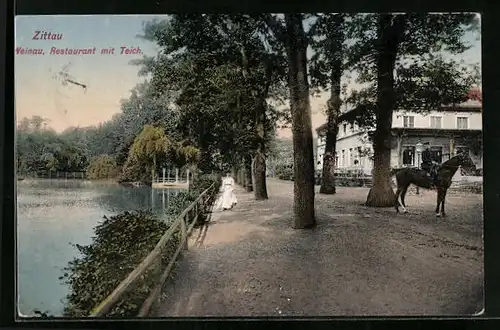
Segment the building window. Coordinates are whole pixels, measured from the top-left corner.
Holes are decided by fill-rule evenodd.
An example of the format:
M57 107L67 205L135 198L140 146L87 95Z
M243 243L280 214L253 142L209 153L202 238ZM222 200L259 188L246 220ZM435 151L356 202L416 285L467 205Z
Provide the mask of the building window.
M431 123L431 128L440 129L442 128L442 118L439 116L431 116L430 118L431 120L430 125Z
M351 147L349 150L349 166L352 166L353 164L354 159L353 159L354 157L353 150Z
M345 150L342 150L341 166L342 167L344 167L346 163L346 161Z
M468 129L468 118L466 117L457 117L457 129Z
M408 128L413 128L414 126L414 116L403 116L403 127Z
M339 162L338 164L339 160L339 159L337 155L335 157L335 167L338 167L339 166Z
M343 124L343 135L345 136L347 133L347 124Z
M409 166L415 164L415 147L409 146L403 148L403 165Z

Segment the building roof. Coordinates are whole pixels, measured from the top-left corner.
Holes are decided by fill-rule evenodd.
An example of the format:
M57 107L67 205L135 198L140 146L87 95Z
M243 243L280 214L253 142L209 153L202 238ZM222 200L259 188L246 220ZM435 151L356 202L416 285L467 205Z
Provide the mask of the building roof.
M470 111L482 111L482 91L478 88L471 88L467 95L468 99L464 102L458 105L452 106L446 106L441 110L448 111L457 111L461 110ZM362 110L361 108L357 107L342 113L339 119L340 122L348 120L354 120L357 116ZM325 123L315 129L318 133L322 131L326 130L327 123Z
M469 100L477 101L481 103L482 105L482 93L480 89L478 88L472 88L469 92L467 96L468 96Z

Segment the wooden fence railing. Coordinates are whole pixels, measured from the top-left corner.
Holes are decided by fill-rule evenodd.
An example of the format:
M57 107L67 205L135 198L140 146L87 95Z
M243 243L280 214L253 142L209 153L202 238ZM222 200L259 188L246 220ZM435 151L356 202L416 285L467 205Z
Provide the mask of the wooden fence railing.
M210 202L217 192L213 190L215 184L213 184L200 194L195 201L190 204L170 225L169 229L162 236L154 248L132 272L116 287L114 291L97 306L92 311L90 317L103 317L116 305L141 277L143 277L148 271L162 255L168 242L180 231L180 240L175 251L168 264L163 271L153 290L149 294L143 303L138 314L139 317L147 316L150 310L160 293L164 283L168 277L181 251L188 248L188 238L201 213L208 211L206 207L211 207Z

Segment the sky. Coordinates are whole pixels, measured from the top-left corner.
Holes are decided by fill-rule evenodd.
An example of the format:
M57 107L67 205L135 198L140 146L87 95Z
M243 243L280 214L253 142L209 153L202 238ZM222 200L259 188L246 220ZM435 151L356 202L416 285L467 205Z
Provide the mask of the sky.
M145 78L138 76L138 67L130 64L131 60L140 58L144 55L153 56L159 51L154 44L137 37L142 31L142 22L158 19L166 18L166 15L126 15L122 16L100 15L80 16L17 16L15 23L15 37L16 47L39 49L44 49L45 55L35 55L19 54L15 56L15 101L17 121L35 115L41 116L50 120L49 125L57 131L62 131L68 127L96 125L111 118L113 114L120 112L120 100L128 98L132 89ZM473 45L471 49L455 58L471 64L481 62L481 48L479 36L468 33L464 39ZM311 98L313 130L325 122L324 107L329 93ZM51 47L64 48L96 48L96 54L80 55L50 55ZM56 72L60 72L64 67L74 80L88 86L86 91L77 86L71 85L63 86L60 81L53 77ZM60 40L32 40L36 31L44 31L63 35ZM140 47L142 54L119 54L121 46ZM115 47L115 54L100 54L101 48ZM291 137L291 131L286 129L279 132L280 137ZM349 89L356 88L356 84L350 84Z

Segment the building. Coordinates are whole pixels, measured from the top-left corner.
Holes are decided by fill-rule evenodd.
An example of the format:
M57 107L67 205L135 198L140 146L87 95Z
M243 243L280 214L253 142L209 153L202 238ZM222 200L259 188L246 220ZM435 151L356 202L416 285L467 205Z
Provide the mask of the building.
M459 152L464 151L468 152L478 168L482 168L482 105L480 97L471 97L469 101L454 107L447 107L437 111L430 111L424 115L401 110L393 112L393 121L392 125L393 137L391 145L391 167L418 166L421 162L421 152L422 144L428 142L436 160L443 162L449 159ZM368 174L372 173L373 163L371 157L373 150L366 131L361 129L356 124L352 125L344 121L340 123L337 139L335 160L338 169L359 169ZM326 138L325 134L326 124L316 129L318 134L316 167L317 171L322 169Z

